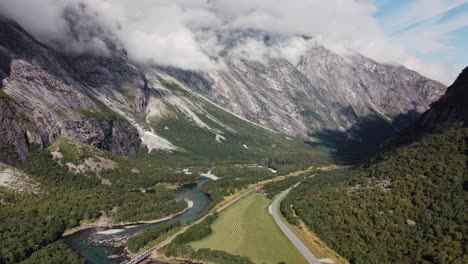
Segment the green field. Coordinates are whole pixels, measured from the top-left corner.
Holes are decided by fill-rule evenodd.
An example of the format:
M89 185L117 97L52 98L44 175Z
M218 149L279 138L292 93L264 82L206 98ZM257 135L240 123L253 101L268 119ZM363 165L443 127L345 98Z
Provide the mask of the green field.
M232 254L250 257L256 263L272 263L276 264L282 261L289 264L302 263L307 263L296 249L277 226L272 217L268 211L268 207L271 201L264 196L259 194L253 194L244 198L222 213L212 226L213 230L213 234L201 240L189 244L196 249L207 248L226 251Z

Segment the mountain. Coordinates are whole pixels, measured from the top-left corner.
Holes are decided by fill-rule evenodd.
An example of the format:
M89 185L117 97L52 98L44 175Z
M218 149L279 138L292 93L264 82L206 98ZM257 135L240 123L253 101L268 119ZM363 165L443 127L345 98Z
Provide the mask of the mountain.
M341 138L361 144L370 141L374 144L401 128L410 125L444 93L446 87L403 67L378 63L359 54L340 55L316 43L311 43L296 61L276 55L274 38L258 32L242 32L243 37L256 37L265 48L263 56L255 57L241 47L241 41L235 37L225 40L231 43L215 60L221 67L205 72L187 71L163 66L135 65L127 58L126 52L115 45L107 56L61 52L41 43L14 22L0 19L0 193L0 238L1 244L0 263L18 263L28 258L39 248L38 257L46 260L55 250L66 256L72 252L62 243L58 241L66 230L105 216L114 221L138 221L160 218L182 210L186 204L174 200L174 187L194 181L194 176L211 169L220 179L206 183L206 191L215 203L253 183L309 168L331 163L335 145L321 144L322 134L338 134ZM436 209L427 217L444 223L446 215L455 215L460 202L460 174L466 164L461 143L464 134L453 128L449 134L431 135L429 139L403 150L400 156L388 155L362 169L361 177L350 181L346 188L330 195L328 187L340 181L327 185L304 183L297 192L301 202L291 201L298 214L310 226L326 219L318 233L352 260L355 255L355 248L340 250L340 241L345 237L334 219L329 219L323 208L315 208L315 194L323 194L323 203L332 196L338 207L326 207L337 216L346 211L346 219L353 219L356 208L366 207L367 197L376 198L363 184L385 186L390 174L394 188L401 182L407 187L398 192L409 196L421 181L404 182L406 174L420 172L425 157L437 153L444 163L431 158L428 168L419 175L423 180L436 177L432 171L440 168L451 172L430 186L428 193L437 193L437 198L428 197ZM419 223L418 217L427 200L416 199L412 208L401 194L396 200L381 199L381 207L401 203L403 214L396 208L388 209L398 212L397 224L405 217ZM458 116L464 114L463 110L452 111L437 103L433 114L426 114L422 126L437 123L447 115ZM457 216L455 229L449 231L455 245L449 253L459 257L460 230ZM355 245L374 250L372 241L357 239ZM314 207L321 219L309 219L309 209ZM333 223L337 236L330 238L326 228ZM449 190L454 202L450 205L442 189ZM350 187L356 189L350 201L345 194ZM439 137L444 138L446 146L439 146ZM432 227L438 239L441 229ZM445 101L455 102L459 96L450 97ZM325 179L320 175L309 181ZM309 188L324 187L313 192ZM372 237L372 232L364 232L366 236Z
M439 100L411 127L403 131L386 145L384 152L376 156L370 161L353 168L320 173L315 177L304 182L285 200L282 210L284 214L294 218L291 208L302 221L330 246L353 263L466 263L468 259L467 245L468 197L468 145L468 109L467 103L468 79L468 68L466 68L443 97Z
M306 138L318 131L329 130L347 132L370 117L375 117L391 122L395 121L395 126L400 129L412 123L436 100L445 92L446 86L431 80L403 67L378 63L357 53L343 57L318 44L312 44L295 64L283 58L268 55L263 59L238 58L236 49L226 51L220 59L227 68L205 74L200 74L172 69L169 73L195 91L216 102L234 113L260 124L287 134Z
M113 50L109 56L103 57L87 54L64 54L40 43L15 23L2 20L0 24L0 51L1 75L0 107L2 111L0 122L0 161L13 165L24 164L28 156L28 148L35 144L45 148L63 136L123 155L138 153L142 143L148 151L155 150L180 153L207 153L207 146L229 152L233 149L256 149L258 153L275 152L264 147L276 145L253 134L277 131L307 140L317 140L313 134L324 130L337 131L349 138L358 137L357 129L371 117L390 123L395 122L396 128L409 124L446 90L443 85L402 67L380 64L358 54L348 57L342 57L319 45L313 45L295 65L283 58L269 56L263 61L237 56L234 47L228 48L218 60L226 66L208 73L192 72L163 67L135 66L129 62L123 50ZM256 127L254 133L244 134L230 126L233 118L244 125ZM189 131L192 128L203 131L204 144L192 144ZM223 122L214 113L229 116ZM165 122L172 122L170 126L156 127ZM284 137L280 140L285 146L288 140ZM183 127L186 131L171 129Z
M125 103L137 110L141 108L145 83L139 71L127 64L123 58L95 58L88 56L77 58L64 56L41 44L16 24L0 21L0 51L2 78L0 105L2 115L0 119L1 134L0 141L1 145L0 160L10 164L21 164L27 160L29 146L35 143L45 148L62 136L67 136L88 144L124 155L137 152L140 146L137 129L126 120L111 110L95 97L93 87L97 87L101 91L109 90L124 93L133 93L132 100L126 98Z
M449 87L446 93L442 98L432 105L431 109L425 113L419 123L419 126L427 130L432 130L443 125L448 125L451 123L458 122L462 123L465 127L468 126L468 107L465 106L468 101L468 68L465 68L456 80L453 85Z

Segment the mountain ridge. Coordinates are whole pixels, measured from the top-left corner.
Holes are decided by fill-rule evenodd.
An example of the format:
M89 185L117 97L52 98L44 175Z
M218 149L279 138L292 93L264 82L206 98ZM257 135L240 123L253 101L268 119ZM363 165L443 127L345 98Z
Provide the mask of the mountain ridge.
M108 58L87 54L69 55L55 51L39 42L13 22L0 21L0 55L2 83L0 103L4 113L0 125L3 129L1 160L9 164L20 164L26 161L29 146L36 143L45 148L63 135L84 143L125 155L137 153L141 144L149 146L149 150L156 149L167 151L177 149L177 144L157 135L151 126L149 118L163 118L174 106L189 116L189 122L199 122L193 118L193 110L201 117L207 113L196 104L180 97L185 95L161 92L165 85L160 82L161 76L168 78L236 115L267 128L307 140L317 140L312 134L325 129L338 131L350 137L355 133L353 128L370 115L383 119L404 115L409 111L414 111L416 116L445 90L445 86L412 72L393 67L389 79L385 73L387 67L368 60L372 67L384 71L382 83L365 72L359 82L349 73L358 69L326 48L314 46L318 51L308 52L309 58L303 60L300 67L283 58L268 57L265 62L237 57L232 50L226 50L225 56L218 58L228 66L224 69L206 73L185 71L173 68L132 65L127 59L124 51L114 51ZM386 83L393 83L398 76L406 76L407 80L386 89ZM337 64L328 64L327 59L316 59L316 56L333 57ZM312 63L319 63L328 70L320 71ZM411 123L415 117L404 118L403 123ZM332 73L337 74L323 81L320 76L326 76ZM358 100L362 95L368 99L362 101ZM358 82L364 84L365 88L359 88Z

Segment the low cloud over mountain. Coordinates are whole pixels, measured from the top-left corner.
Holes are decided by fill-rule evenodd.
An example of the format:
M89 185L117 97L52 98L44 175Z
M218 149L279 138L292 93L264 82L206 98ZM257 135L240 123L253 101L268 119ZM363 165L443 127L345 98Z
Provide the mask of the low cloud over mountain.
M408 53L398 41L386 35L372 15L376 10L369 0L292 0L288 1L268 0L251 1L247 0L138 0L134 1L114 0L40 0L36 1L22 0L0 0L0 15L16 21L40 40L64 51L77 53L88 52L96 54L106 55L113 49L124 48L132 60L141 64L155 64L178 67L190 70L210 71L220 66L215 58L233 42L226 42L226 36L241 31L266 32L276 37L276 41L272 44L274 48L265 50L265 40L253 37L252 34L243 35L236 43L239 53L260 60L266 51L268 55L283 56L294 62L307 47L307 41L297 36L308 36L336 52L343 54L355 51L381 62L404 65L430 77L446 83L450 81L450 71L445 65L427 64Z

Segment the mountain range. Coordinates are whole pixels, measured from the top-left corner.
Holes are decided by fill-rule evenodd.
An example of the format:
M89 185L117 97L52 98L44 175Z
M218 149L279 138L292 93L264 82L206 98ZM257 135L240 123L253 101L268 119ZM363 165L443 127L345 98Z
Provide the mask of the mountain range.
M154 124L176 112L198 127L212 134L215 140L210 144L222 144L226 133L232 132L229 126L212 117L206 110L206 103L259 126L308 141L321 141L317 135L324 131L332 131L342 135L344 139L353 139L361 143L367 139L359 134L359 128L369 120L380 120L387 124L386 130L398 130L411 124L435 101L445 92L446 86L403 67L378 63L357 53L341 56L316 43L311 43L296 63L269 53L261 58L238 55L239 51L233 43L216 60L224 66L210 72L197 72L159 66L135 65L128 61L124 50L114 50L111 55L104 57L85 54L65 54L40 43L14 22L2 20L0 26L1 98L2 117L0 121L1 141L0 161L10 164L24 164L28 156L28 146L35 144L45 148L64 135L83 143L124 155L138 153L142 142L149 150L178 151L177 143L161 136L155 130ZM209 126L203 119L219 124L217 128ZM270 43L266 36L260 35L266 46ZM178 86L181 92L175 92L169 88Z

